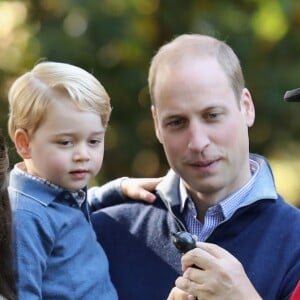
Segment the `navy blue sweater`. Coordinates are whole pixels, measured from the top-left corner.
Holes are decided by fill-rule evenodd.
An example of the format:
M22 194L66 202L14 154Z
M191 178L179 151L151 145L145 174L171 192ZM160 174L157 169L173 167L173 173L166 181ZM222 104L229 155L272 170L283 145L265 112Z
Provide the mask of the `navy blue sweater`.
M176 279L181 273L180 256L172 243L171 233L179 229L161 201L157 201L153 206L142 203L126 203L101 210L92 216L92 221L99 241L106 252L109 260L111 277L121 300L162 300L166 298ZM299 236L300 221L298 212L280 199L275 201L266 199L238 210L231 219L218 227L208 239L207 242L215 243L226 249L240 261L253 285L264 300L286 299L293 289L300 277L300 243ZM178 212L179 206L172 209Z
M179 178L175 175L169 174L158 188L158 200L153 205L132 201L117 205L124 200L116 189L116 185L112 183L108 184L104 191L96 192L91 198L104 198L100 201L102 206L116 204L101 210L92 215L92 221L98 240L106 252L109 260L111 277L121 300L165 300L174 284L177 277L181 274L180 255L172 242L171 233L179 230L177 223L166 207L168 202L174 214L184 223L180 209L178 186ZM218 225L206 241L221 246L235 256L242 264L253 285L264 300L279 300L288 299L300 278L300 210L286 203L276 192L271 171L263 159L258 157L258 161L262 163L255 185L238 210L226 221Z

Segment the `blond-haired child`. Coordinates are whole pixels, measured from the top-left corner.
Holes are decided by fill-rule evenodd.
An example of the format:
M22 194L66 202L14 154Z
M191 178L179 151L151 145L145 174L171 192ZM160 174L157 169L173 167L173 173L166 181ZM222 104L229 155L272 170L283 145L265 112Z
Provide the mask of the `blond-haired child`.
M17 273L17 285L19 300L47 299L112 300L117 299L117 294L109 276L107 257L98 243L90 223L90 208L86 200L87 184L100 170L103 158L105 133L111 110L110 99L102 84L90 73L78 67L66 63L50 62L41 62L30 71L19 77L12 85L9 92L9 134L22 161L16 164L11 172L9 191L13 211L15 260Z

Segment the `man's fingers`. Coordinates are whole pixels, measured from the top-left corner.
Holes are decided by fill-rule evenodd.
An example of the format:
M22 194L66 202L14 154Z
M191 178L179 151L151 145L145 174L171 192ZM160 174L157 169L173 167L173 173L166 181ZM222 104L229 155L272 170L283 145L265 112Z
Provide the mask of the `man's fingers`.
M196 300L196 298L192 295L191 295L176 287L174 287L171 291L167 299L168 300Z
M177 278L175 284L179 291L182 291L183 294L184 292L188 300L192 299L196 299L197 294L199 294L199 285L196 283L192 281L187 278L181 276ZM183 297L182 299L184 299Z
M221 247L215 244L202 242L198 242L197 245L197 247L208 253L212 256L216 258L234 258L234 256L228 252L228 251Z
M152 193L155 189L156 187L161 181L163 177L158 177L160 178L126 178L121 182L120 186L122 194L123 194L130 198L137 200L143 200L147 202L152 203L156 200L156 196Z
M187 268L192 267L205 270L211 268L213 263L214 263L215 257L206 251L198 247L189 251L182 256L181 261L183 273Z
M197 242L197 247L191 250L182 256L181 260L182 266L182 270L185 271L190 267L196 267L202 270L216 269L220 269L229 265L234 266L237 268L239 267L240 263L235 257L226 250L217 245L209 243Z
M152 203L156 200L156 196L152 193L141 188L137 191L137 195L136 199L141 199L145 201L145 202Z

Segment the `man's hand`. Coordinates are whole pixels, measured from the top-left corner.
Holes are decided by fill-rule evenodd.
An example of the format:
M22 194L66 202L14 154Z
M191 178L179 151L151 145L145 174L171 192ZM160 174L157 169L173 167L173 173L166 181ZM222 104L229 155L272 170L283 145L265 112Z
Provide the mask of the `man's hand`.
M197 298L192 295L189 294L181 290L176 287L174 287L171 291L167 299L168 300L196 300Z
M156 197L151 191L153 192L158 184L160 183L163 178L164 177L161 177L157 178L125 178L121 181L120 188L122 194L127 197L137 200L143 200L146 202L152 203L155 201Z
M193 249L182 256L182 262L183 276L177 278L176 282L175 282L177 289L173 289L170 294L168 300L188 300L192 299L229 300L239 300L243 299L252 300L260 300L262 299L256 291L246 274L240 262L226 250L214 244L206 243L197 243L197 248ZM197 297L195 298L188 298L188 294Z

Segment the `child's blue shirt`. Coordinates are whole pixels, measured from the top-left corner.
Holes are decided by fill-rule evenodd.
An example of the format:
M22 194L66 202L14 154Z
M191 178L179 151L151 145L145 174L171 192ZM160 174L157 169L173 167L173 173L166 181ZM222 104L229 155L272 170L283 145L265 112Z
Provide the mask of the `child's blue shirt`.
M15 167L11 172L9 190L13 214L14 232L14 255L17 274L17 286L19 299L25 300L44 299L94 300L114 300L118 298L116 291L110 279L107 258L102 248L97 241L89 219L89 211L86 200L82 203L81 208L70 192L62 189L58 189L29 177L21 174Z

